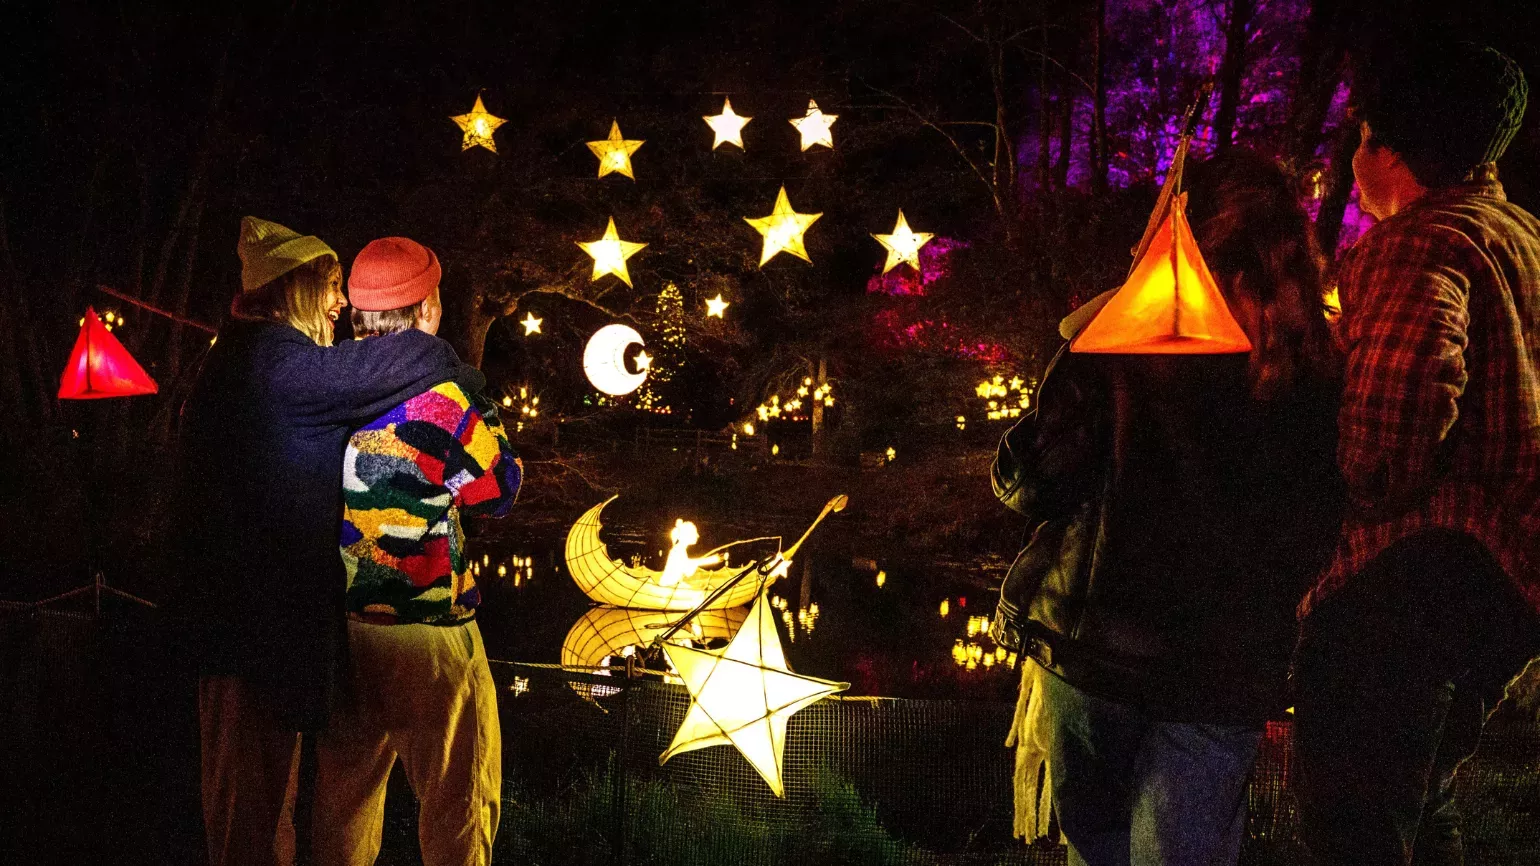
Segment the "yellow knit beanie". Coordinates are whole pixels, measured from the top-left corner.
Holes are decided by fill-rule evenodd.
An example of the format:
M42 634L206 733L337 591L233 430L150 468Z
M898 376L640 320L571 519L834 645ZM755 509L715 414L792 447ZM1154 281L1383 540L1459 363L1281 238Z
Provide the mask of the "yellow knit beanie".
M325 255L337 256L333 249L315 236L302 236L281 224L246 215L242 220L237 252L242 262L242 291L252 291L270 282L302 264Z

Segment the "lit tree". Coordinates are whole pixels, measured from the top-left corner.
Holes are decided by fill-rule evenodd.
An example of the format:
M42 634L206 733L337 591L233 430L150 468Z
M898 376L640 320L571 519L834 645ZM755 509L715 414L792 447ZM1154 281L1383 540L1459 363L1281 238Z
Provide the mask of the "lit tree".
M686 339L685 309L682 295L676 284L669 282L663 287L654 304L656 337L650 343L653 359L650 365L648 378L638 390L635 405L639 408L667 414L672 411L668 396L674 375L683 364Z

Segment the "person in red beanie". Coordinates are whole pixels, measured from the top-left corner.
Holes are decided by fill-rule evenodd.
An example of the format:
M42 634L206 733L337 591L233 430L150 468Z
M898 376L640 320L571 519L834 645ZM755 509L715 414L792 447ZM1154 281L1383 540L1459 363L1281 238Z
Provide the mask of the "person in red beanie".
M354 695L318 740L313 855L317 866L368 866L379 853L387 779L398 756L419 802L419 837L424 864L488 864L500 813L501 743L495 689L474 614L481 597L466 560L461 520L463 515L503 516L511 509L523 472L493 405L450 381L412 397L354 432L347 446L342 477L344 509L340 545L347 576L346 609ZM363 341L412 329L435 333L443 314L438 288L442 267L431 250L407 238L391 237L370 242L354 261L348 285L355 337Z

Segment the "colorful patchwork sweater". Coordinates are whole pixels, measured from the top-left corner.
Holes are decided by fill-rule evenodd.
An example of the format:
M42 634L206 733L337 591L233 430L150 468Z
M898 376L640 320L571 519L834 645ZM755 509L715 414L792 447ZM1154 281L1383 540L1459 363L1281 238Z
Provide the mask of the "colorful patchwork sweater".
M510 509L521 483L521 472L505 432L493 408L483 415L459 386L450 381L410 399L355 432L347 445L343 472L344 516L340 543L347 574L347 608L350 618L382 624L417 623L448 625L471 620L481 597L464 555L461 515L503 516Z

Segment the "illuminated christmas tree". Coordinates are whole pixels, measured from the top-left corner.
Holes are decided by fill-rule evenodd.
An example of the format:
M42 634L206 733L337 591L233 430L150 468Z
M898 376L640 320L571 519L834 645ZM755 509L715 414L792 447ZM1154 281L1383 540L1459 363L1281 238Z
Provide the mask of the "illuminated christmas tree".
M685 310L682 294L676 285L670 282L665 286L656 299L655 308L657 319L657 338L648 345L654 349L654 357L649 368L649 376L637 393L636 404L639 408L669 415L672 411L667 399L672 379L683 363L686 339Z

